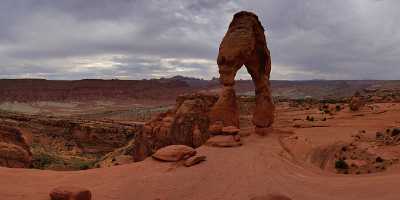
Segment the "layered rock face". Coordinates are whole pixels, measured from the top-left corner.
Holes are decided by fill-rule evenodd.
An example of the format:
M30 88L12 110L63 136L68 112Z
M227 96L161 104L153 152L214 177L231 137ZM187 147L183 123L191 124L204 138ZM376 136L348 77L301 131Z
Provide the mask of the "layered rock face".
M256 126L256 129L265 130L272 125L274 118L274 105L271 96L269 79L271 68L271 61L270 52L267 45L264 33L264 29L256 15L250 12L243 11L235 14L227 32L224 37L220 45L217 62L219 67L220 81L223 86L222 92L218 101L211 111L210 118L213 124L222 121L224 126L228 126L233 125L239 127L239 118L235 92L233 88L235 75L240 68L244 65L251 76L255 85L256 103L256 107L254 110L252 123Z
M33 168L49 169L66 170L75 169L74 165L80 165L78 162L89 164L97 159L97 158L115 150L126 146L138 133L142 132L143 127L143 123L124 123L105 120L101 121L85 120L73 118L44 116L36 115L26 115L4 112L0 112L0 166L15 167L30 167L31 162ZM24 137L29 138L29 145L25 141Z
M175 108L165 113L160 114L150 121L145 124L143 132L136 137L134 146L135 150L133 152L135 161L142 160L156 151L156 150L169 145L176 144L181 144L193 147L197 147L206 142L209 137L208 128L210 124L209 115L211 107L214 105L218 98L216 95L199 93L193 93L195 94L182 95L178 97Z
M31 134L33 138L33 143L46 144L46 146L52 146L54 151L70 151L75 150L81 153L102 154L110 152L116 148L124 146L128 141L134 137L136 133L141 131L142 127L142 124L130 123L120 123L112 121L102 121L86 120L63 117L57 117L34 115L24 115L4 112L0 112L0 123L8 122L11 126L20 128Z
M24 168L29 167L32 161L32 154L28 145L25 139L22 134L18 129L11 126L5 125L4 123L0 125L0 166L19 168Z

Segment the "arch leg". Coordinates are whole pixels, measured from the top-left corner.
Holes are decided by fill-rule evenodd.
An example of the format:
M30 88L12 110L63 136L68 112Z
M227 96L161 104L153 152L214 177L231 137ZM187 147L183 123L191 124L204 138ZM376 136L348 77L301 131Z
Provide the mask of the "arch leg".
M249 60L245 65L253 80L255 86L256 104L254 112L252 121L255 126L256 133L264 135L270 131L272 124L274 120L274 111L275 109L271 95L270 88L269 77L271 68L269 60L264 61L257 57Z

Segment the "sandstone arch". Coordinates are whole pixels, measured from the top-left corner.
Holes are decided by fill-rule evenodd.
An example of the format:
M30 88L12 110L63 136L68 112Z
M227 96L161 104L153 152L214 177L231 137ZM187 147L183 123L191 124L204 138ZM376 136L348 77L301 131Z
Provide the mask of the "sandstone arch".
M256 107L254 112L252 121L256 128L256 132L261 133L265 133L267 129L271 126L274 120L274 105L271 97L269 80L271 69L271 61L270 52L268 48L264 33L264 29L257 16L252 12L242 11L235 14L223 39L220 45L217 61L219 69L220 81L223 87L220 97L212 109L210 116L211 123L218 123L222 122L224 126L234 126L239 127L239 112L234 89L234 79L238 70L244 65L251 76L255 86L256 102Z

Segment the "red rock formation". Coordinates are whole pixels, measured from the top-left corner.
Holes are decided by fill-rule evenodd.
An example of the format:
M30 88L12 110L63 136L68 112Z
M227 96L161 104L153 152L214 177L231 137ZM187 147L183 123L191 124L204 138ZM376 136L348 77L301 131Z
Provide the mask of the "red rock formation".
M30 166L32 159L32 154L28 145L25 139L22 134L18 129L11 126L6 125L2 122L0 125L0 166L10 167L17 168L25 168Z
M235 75L240 68L245 65L253 80L255 86L256 100L256 107L253 116L253 124L262 130L272 125L274 118L274 107L270 92L270 86L269 79L271 68L271 60L264 33L264 29L256 15L250 12L243 11L235 14L227 32L222 41L219 49L219 53L217 61L219 68L220 80L224 87L221 96L216 104L213 108L210 116L212 123L219 121L223 121L224 126L228 126L233 125L237 127L239 119L237 113L237 107L234 89L233 88Z
M193 147L197 147L206 142L209 137L208 126L209 128L209 114L211 107L216 103L218 96L210 94L194 93L195 94L182 95L177 98L177 102L175 108L165 113L161 113L152 120L145 124L143 132L135 137L135 141L133 155L136 161L142 160L148 156L153 154L157 149L170 145L177 144L187 145Z

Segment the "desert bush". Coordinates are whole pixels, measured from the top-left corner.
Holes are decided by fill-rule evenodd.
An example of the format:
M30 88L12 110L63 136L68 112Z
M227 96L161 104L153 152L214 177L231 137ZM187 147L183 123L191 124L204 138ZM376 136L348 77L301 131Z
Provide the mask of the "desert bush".
M335 168L339 170L345 170L349 168L348 164L343 160L341 159L337 160L336 160L335 164Z
M380 163L384 161L384 159L378 156L376 159L376 162Z
M62 162L59 158L53 155L47 153L41 152L37 154L34 154L32 158L32 162L31 167L37 169L46 169L50 167L51 165L58 164L61 162Z
M311 116L307 116L306 119L308 121L314 121L314 117Z
M400 129L398 128L394 128L392 131L391 135L392 137L396 136L400 134Z
M70 163L69 162L70 169L75 170L86 170L92 168L93 168L94 164L94 163L95 162L86 160L80 159L73 159L69 161Z

